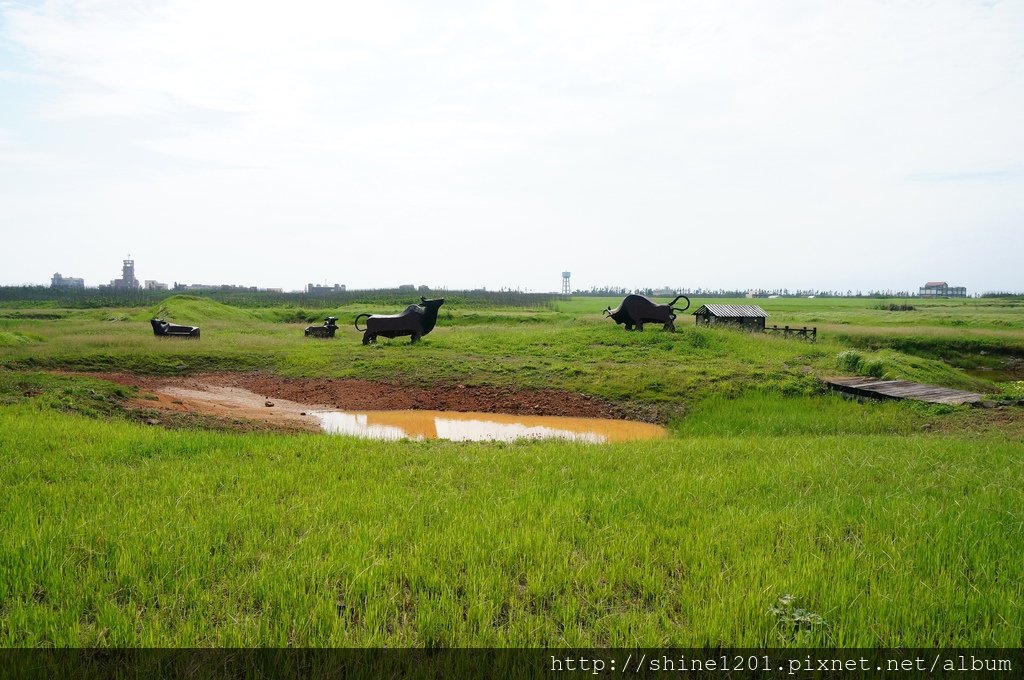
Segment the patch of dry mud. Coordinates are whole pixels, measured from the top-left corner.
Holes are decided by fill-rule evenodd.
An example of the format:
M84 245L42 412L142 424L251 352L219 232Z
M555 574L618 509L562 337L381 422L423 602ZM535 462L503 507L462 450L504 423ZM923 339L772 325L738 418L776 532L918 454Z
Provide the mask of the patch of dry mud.
M164 385L146 389L155 398L136 398L131 404L136 407L186 413L197 413L216 418L222 421L260 421L279 426L279 429L319 431L319 420L306 414L308 406L282 399L269 400L243 388L208 385L201 389Z

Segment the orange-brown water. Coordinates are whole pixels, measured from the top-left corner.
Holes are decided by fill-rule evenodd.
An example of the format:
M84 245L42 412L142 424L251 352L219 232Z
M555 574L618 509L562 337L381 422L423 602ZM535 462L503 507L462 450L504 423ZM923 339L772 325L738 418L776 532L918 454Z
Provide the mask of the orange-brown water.
M548 416L525 416L488 413L407 410L355 412L325 411L311 412L320 422L322 428L327 432L376 439L444 439L456 441L511 441L519 439L556 439L594 443L615 442L664 438L668 435L665 429L656 425L632 421Z

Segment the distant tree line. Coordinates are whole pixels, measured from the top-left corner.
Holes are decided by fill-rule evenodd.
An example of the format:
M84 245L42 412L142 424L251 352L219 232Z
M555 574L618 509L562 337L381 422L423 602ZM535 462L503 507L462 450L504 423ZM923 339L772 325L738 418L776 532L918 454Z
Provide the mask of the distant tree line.
M349 304L405 305L416 301L419 296L431 297L444 296L449 304L465 307L492 307L551 308L554 301L566 297L555 293L527 293L506 288L497 291L433 289L421 286L413 290L396 288L318 292L314 293L247 290L239 287L227 287L220 289L188 290L182 294L209 299L239 307L301 306L313 309L336 307ZM84 289L56 288L45 286L0 286L0 301L8 306L77 308L142 307L154 306L176 292L138 289L124 290L89 288ZM755 297L887 298L917 298L917 291L871 290L865 292L860 290L772 289L739 290L735 289L681 288L677 290L610 286L595 286L588 290L575 290L572 296L615 297L632 293L655 297L673 296L680 293L693 297L716 298L742 298L749 293ZM975 296L985 298L1006 298L1021 297L1024 293L1000 292L987 292Z
M525 293L511 290L489 291L484 290L460 291L439 290L421 286L414 290L384 289L333 291L321 293L257 291L234 287L182 291L122 290L89 288L83 289L56 288L44 286L22 286L18 287L0 287L0 301L12 306L31 307L88 308L117 307L153 307L171 295L180 294L208 299L239 307L298 306L312 308L331 308L348 304L406 305L418 301L419 296L432 297L444 296L448 304L466 307L490 307L497 306L535 308L550 308L559 295L545 293Z
M630 288L614 286L595 286L588 290L575 290L573 296L593 296L597 297L620 296L628 294L636 294L648 296L666 296L680 294L696 297L740 298L749 295L758 298L776 297L787 298L807 297L838 298L919 298L918 291L894 290L890 289L865 291L850 289L846 290L792 289L787 288L742 290L736 289L716 289L683 287L676 289ZM996 292L988 292L974 296L983 298L1004 297L1008 298L1024 296L1024 293Z

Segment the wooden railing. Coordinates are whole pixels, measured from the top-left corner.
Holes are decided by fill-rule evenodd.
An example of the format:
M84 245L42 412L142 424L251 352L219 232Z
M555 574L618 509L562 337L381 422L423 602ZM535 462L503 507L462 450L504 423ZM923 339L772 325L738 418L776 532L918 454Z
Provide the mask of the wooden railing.
M816 327L810 328L805 327L799 328L787 326L781 327L774 325L763 329L767 333L777 333L782 334L786 337L795 336L815 342L817 331Z

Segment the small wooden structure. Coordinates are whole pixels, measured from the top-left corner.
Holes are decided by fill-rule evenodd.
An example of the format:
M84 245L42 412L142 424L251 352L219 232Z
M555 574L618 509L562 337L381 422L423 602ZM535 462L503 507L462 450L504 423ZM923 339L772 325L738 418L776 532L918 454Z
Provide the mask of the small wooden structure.
M727 324L740 327L747 330L756 331L765 331L765 321L768 315L763 309L755 305L738 305L704 304L693 313L697 325L714 325Z
M960 286L951 286L943 281L936 281L934 282L928 282L919 289L919 297L924 298L967 298L967 293L966 287Z
M834 377L823 379L832 389L856 396L878 399L905 399L942 404L970 404L982 401L981 395L975 393L949 388L906 381L892 380L883 380L867 377Z

